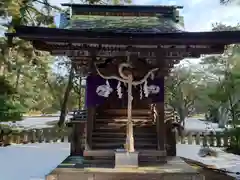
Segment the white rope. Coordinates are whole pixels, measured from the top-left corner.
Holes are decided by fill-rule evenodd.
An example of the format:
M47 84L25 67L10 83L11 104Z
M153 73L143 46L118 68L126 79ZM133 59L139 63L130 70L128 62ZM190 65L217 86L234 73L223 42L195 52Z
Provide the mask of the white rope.
M99 70L96 65L96 64L95 62L95 66L98 74L104 79L114 79L120 81L124 83L128 83L127 79L122 79L122 78L115 76L106 76L102 74ZM143 83L148 79L151 74L152 73L158 70L160 68L153 68L155 69L151 69L144 77L144 78L139 81L134 81L133 80L132 85L139 85ZM124 75L125 78L128 77ZM121 64L125 64L127 63L123 63ZM120 63L119 67L121 65Z
M122 82L118 81L117 90L117 94L119 98L120 99L121 99L123 94L122 95L121 87L121 83Z
M144 84L143 88L145 97L148 97L149 95L148 87L147 83L147 79L144 83Z
M144 98L143 97L143 89L141 84L140 86L140 99Z

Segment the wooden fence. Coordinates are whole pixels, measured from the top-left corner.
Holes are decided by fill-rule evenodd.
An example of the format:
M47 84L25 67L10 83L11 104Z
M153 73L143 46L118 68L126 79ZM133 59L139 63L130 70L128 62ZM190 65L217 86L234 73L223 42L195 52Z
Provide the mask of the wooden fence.
M10 135L7 135L3 136L2 141L2 145L18 144L37 143L44 143L63 142L70 142L70 138L71 132L70 130L61 130L53 128L46 128L42 129L28 130L19 132L15 132Z
M38 143L44 143L65 142L70 142L70 139L71 133L70 129L65 130L61 130L53 128L43 128L45 129L40 129L24 131L17 133L16 132L12 134L7 136L3 136L2 140L0 138L0 142L1 142L1 140L3 145L17 144ZM204 145L208 145L214 147L225 147L229 146L231 139L232 138L225 133L221 132L213 133L212 132L205 134L207 133L197 132L186 132L181 136L180 136L176 134L176 140L177 144L189 144Z
M227 133L221 132L217 132L215 133L211 132L205 133L207 132L187 132L180 136L177 133L176 136L176 140L177 144L186 144L193 145L191 144L199 145L215 147L228 147L230 144L232 139L231 138Z

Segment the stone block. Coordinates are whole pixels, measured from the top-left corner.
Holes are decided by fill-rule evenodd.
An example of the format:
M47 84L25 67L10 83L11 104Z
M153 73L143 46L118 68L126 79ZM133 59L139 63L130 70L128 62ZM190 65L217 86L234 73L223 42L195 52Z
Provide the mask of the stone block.
M125 152L115 152L115 168L130 167L138 167L138 152L127 152L123 151Z

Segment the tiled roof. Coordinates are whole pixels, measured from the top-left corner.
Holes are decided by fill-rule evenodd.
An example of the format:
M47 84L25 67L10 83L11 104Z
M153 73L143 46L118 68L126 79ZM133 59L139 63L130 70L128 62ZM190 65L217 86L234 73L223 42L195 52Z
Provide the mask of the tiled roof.
M169 18L155 17L132 17L110 16L86 16L81 15L77 16L73 16L67 29L81 30L85 30L97 32L104 32L104 31L120 33L122 32L125 33L125 32L130 33L158 33L177 32L181 32L183 31L183 27L178 23L174 22L173 20Z

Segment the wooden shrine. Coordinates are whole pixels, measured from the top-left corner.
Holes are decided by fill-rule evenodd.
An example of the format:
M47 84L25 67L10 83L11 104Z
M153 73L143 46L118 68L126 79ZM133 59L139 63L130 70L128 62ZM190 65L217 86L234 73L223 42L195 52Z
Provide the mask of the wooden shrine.
M72 122L74 127L71 154L67 161L62 164L50 175L48 179L112 179L167 179L171 180L184 179L203 179L203 177L176 156L176 147L174 129L177 125L173 123L171 118L166 114L164 100L164 79L174 65L184 58L199 58L203 54L222 54L226 45L240 42L240 31L204 32L185 32L181 26L183 18L179 14L178 9L183 7L171 6L120 6L63 4L72 8L70 17L61 14L62 19L58 28L35 27L23 26L15 27L16 32L7 34L10 44L13 37L17 37L31 42L36 49L42 51L47 51L56 56L65 56L69 57L76 71L83 76L87 76L86 95L86 111L79 115L80 119ZM86 135L86 141L82 140Z

